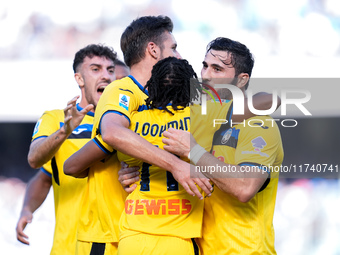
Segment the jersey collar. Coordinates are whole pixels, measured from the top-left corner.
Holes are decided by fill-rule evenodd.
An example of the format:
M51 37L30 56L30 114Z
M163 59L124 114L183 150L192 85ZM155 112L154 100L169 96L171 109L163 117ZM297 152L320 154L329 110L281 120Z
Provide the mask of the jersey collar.
M133 82L138 86L140 90L148 96L149 96L149 94L146 88L145 90L144 87L131 75L127 76L131 79L132 79Z
M79 106L79 102L76 106L78 111L84 110L83 109L83 108ZM87 114L88 115L92 117L94 117L94 112L89 111Z

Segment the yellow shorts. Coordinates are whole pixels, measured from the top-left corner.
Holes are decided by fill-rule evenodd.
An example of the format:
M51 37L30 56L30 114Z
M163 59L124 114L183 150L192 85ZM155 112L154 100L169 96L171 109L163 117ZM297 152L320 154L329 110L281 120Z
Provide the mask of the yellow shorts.
M117 255L118 247L118 243L103 243L87 242L79 241L78 239L76 249L76 255Z
M199 249L194 240L195 239L185 239L176 237L168 236L164 236L152 235L143 233L139 233L139 234L126 237L120 240L118 247L118 255L151 255L149 254L158 255L199 255Z

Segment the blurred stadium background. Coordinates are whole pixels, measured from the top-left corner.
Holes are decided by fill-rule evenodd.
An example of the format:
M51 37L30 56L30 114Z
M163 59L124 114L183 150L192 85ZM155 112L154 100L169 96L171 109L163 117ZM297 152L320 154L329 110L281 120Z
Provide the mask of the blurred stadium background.
M285 152L284 165L295 164L327 164L340 165L339 152L340 105L337 99L340 58L340 1L336 0L208 0L168 0L164 1L148 0L101 0L93 1L75 0L71 1L61 0L54 2L39 0L9 0L0 2L0 134L0 250L13 254L48 254L52 243L54 223L53 197L51 192L44 204L35 214L32 224L25 230L30 237L31 246L26 246L16 241L15 228L23 200L23 196L27 181L36 171L28 166L26 159L34 124L44 111L64 107L69 99L80 93L73 78L72 62L75 51L91 43L101 43L114 47L122 60L119 44L120 36L125 27L138 16L163 14L171 17L174 22L174 32L182 58L187 58L199 74L207 43L218 36L228 37L246 44L255 55L255 66L252 77L263 78L319 78L319 89L331 91L333 98L323 97L319 100L319 93L311 93L315 103L312 117L297 117L298 127L281 129ZM278 254L288 255L340 254L340 186L338 175L322 175L301 176L301 178L280 178L274 223L276 234L276 246ZM333 85L328 88L322 87L325 78L333 78Z

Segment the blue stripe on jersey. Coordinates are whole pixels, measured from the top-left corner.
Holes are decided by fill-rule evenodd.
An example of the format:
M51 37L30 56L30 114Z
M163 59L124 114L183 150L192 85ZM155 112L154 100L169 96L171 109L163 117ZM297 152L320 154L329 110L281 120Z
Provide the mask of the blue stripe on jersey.
M149 168L151 165L147 163L144 162L142 166L141 177L140 186L141 184L140 191L150 191L150 175Z
M233 112L233 103L231 106L230 113L228 121L228 123L232 123L231 120L232 120Z
M166 171L167 177L167 191L177 191L179 190L178 186L178 183L173 176L169 171Z
M80 125L74 129L67 139L90 139L91 137L92 130L93 128L93 124L83 124L81 125ZM60 122L60 128L65 124L62 122Z
M146 110L150 110L147 105L143 105L139 106L139 107L137 111L140 112ZM163 110L163 107L159 107L156 109ZM172 106L172 103L170 103L166 106Z
M79 104L76 105L78 111L84 110L83 109L83 108L79 106ZM89 112L86 114L92 117L94 117L94 112Z
M131 90L119 88L119 90L130 92L132 94L134 94Z
M139 88L142 92L149 96L149 94L147 90L145 89L144 91L144 87L131 75L127 76L132 79L132 80Z
M102 145L98 140L97 138L93 138L92 140L104 153L108 154L112 153L108 150L103 146Z
M147 105L143 105L139 106L139 107L137 111L140 112L145 110L149 110L148 109Z
M110 111L105 112L102 116L98 126L98 131L100 135L101 133L101 122L105 114L106 115L108 113L115 113L119 115L124 116L129 122L129 124L131 124L130 119L124 114L118 111L112 110L108 110Z
M52 178L52 174L47 171L42 167L40 169L43 173Z

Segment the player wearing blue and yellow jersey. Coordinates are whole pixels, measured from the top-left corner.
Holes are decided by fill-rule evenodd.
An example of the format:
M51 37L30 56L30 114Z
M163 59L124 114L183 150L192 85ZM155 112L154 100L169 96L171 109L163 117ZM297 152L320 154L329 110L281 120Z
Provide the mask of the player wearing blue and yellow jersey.
M106 209L111 208L118 203L112 199L105 189L106 186L110 186L111 182L109 176L113 176L120 170L105 162L92 164L99 159L94 156L97 152L118 150L151 164L173 171L179 181L187 191L200 197L202 196L195 184L195 181L190 178L188 163L167 152L156 147L129 129L132 113L142 109L147 91L143 92L141 89L151 77L151 70L158 61L170 56L180 58L180 54L176 51L177 44L172 33L173 24L169 17L162 16L145 16L134 20L125 30L121 38L121 48L123 52L125 62L130 68L131 76L112 83L104 92L95 113L93 140L88 143L84 147L65 162L64 169L65 173L75 176L88 175L88 187L84 206L79 231L79 238L85 239L85 231L89 242L93 242L99 238L108 236L100 234L109 233L118 239L118 234L115 228L118 224L120 212ZM117 242L107 244L107 239L103 238L100 245L100 254L116 254L109 251L104 247L117 245ZM104 208L97 207L98 203L107 204ZM103 203L96 200L103 195ZM100 231L92 226L101 226ZM204 187L203 181L197 180ZM103 218L99 220L98 214ZM111 225L105 224L110 221Z
M203 200L188 194L184 189L174 178L171 173L160 168L129 156L118 151L118 158L131 166L139 166L141 180L137 187L127 198L125 202L125 209L120 220L120 242L117 254L194 254L195 250L191 238L201 237L201 231L203 211ZM174 58L167 58L157 63L153 68L152 75L146 86L150 94L146 104L152 108L135 113L131 119L130 129L159 148L163 150L162 133L171 127L177 129L190 131L190 110L188 106L190 99L190 78L197 76L187 61ZM192 86L192 95L197 98L198 82L196 87ZM133 244L138 240L148 240L139 244L138 247ZM173 106L166 106L169 102ZM159 245L160 241L164 245Z
M87 180L85 179L77 179L67 176L63 173L63 165L65 160L90 140L92 129L94 112L88 112L84 117L82 121L72 132L67 138L59 149L54 155L52 159L40 169L52 179L55 209L55 229L51 254L57 254L60 252L67 254L74 254L77 228L76 225L79 216L79 212L82 196ZM50 136L58 130L64 125L64 110L54 110L45 112L42 117L38 121L33 134L32 141ZM77 103L77 108L80 112L82 109ZM73 194L80 194L76 196Z
M117 152L119 160L123 161L133 166L138 166L142 180L137 189L125 200L125 208L121 211L122 215L120 222L120 242L118 248L118 254L150 254L154 252L166 252L170 254L174 252L184 254L193 254L197 248L191 239L201 236L201 230L203 210L203 201L188 194L184 189L174 178L171 173L141 160L133 158L121 152ZM130 115L131 124L130 129L162 150L162 133L170 127L186 130L190 130L190 110L187 106L190 101L190 79L195 73L185 60L179 60L175 58L167 58L157 63L153 68L152 75L145 88L149 90L149 96L146 101L146 105ZM99 135L93 141L104 150L93 150L92 157L96 152L99 158L103 157L105 151L110 151ZM68 164L78 153L78 160L72 160L79 162L79 151L65 163L66 173L72 166ZM145 240L137 246L133 245L138 240ZM89 175L89 182L91 177L91 169ZM85 147L90 148L88 143ZM209 189L205 191L210 194Z
M141 109L145 106L145 100L148 96L147 91L143 91L143 88L133 76L129 76L111 83L106 89L96 108L92 138L99 148L105 152L113 152L115 153L108 153L109 157L105 160L97 162L88 169L88 183L83 202L79 224L78 233L78 254L85 254L89 243L100 243L105 244L104 249L107 254L114 254L117 248L119 239L119 226L118 224L121 213L124 208L124 203L126 195L118 181L118 171L120 168L120 163L117 159L115 152L101 140L100 131L100 126L101 116L113 112L122 116L130 120L132 113ZM85 164L84 159L81 164ZM67 174L67 164L65 168Z
M182 156L188 156L189 152L199 156L191 160L196 164L195 171L200 171L216 184L215 190L211 197L205 200L203 227L203 237L197 240L203 254L276 254L274 244L273 217L278 180L278 173L269 170L281 165L283 158L283 151L280 133L276 124L269 116L256 116L236 125L221 125L219 130L215 133L212 148L213 155L207 152L195 142L194 138L186 139L187 143L191 142L192 148L187 150L188 146L182 146L184 133L179 135L179 131L171 130L163 134L172 141L163 140L169 145L163 147ZM209 44L203 65L202 74L203 81L211 86L222 83L217 78L223 79L236 86L244 92L248 86L253 64L252 56L247 47L241 43L225 38L217 38ZM231 99L230 91L219 91L222 98ZM196 117L195 121L205 124L200 117ZM201 138L193 133L199 144ZM230 112L226 118L230 120Z
M249 199L241 201L236 197L216 187L213 196L205 201L204 225L203 230L204 234L199 243L205 254L275 254L274 241L273 216L274 212L279 173L270 171L281 165L283 158L283 149L279 130L274 120L267 116L258 116L246 120L245 122L231 127L223 128L227 125L221 125L221 129L215 133L212 150L212 154L221 161L231 165L240 166L229 171L243 171L249 175L250 178L257 175L251 171L268 171L262 178L263 183L259 190ZM209 165L214 166L213 161ZM225 210L227 210L225 214L221 214ZM219 226L214 228L210 226Z
M17 236L19 241L28 244L27 237L23 232L27 223L31 222L33 212L42 204L50 189L51 185L53 186L55 209L55 224L54 239L51 254L75 254L77 226L82 195L87 183L86 179L76 179L65 175L63 171L63 164L66 159L90 140L93 124L94 108L97 104L103 90L109 83L115 79L114 68L114 62L116 58L116 54L111 48L100 45L89 45L76 53L73 65L76 80L81 90L81 98L79 104L75 104L79 97L74 98L68 102L68 106L63 110L46 111L38 121L35 127L29 152L28 159L30 166L34 168L41 168L34 178L30 180L26 191L24 203L19 221L17 227Z
M171 154L159 149L129 130L130 121L129 116L123 112L132 112L138 109L132 99L137 97L126 94L126 97L122 96L119 101L114 103L120 110L113 108L113 110L99 113L100 124L99 131L103 140L107 145L132 157L142 159L147 163L155 165L171 172L176 180L181 183L187 192L192 195L202 196L194 182L190 177L188 169L188 164ZM156 17L150 16L145 16L133 21L124 31L121 38L121 46L126 64L130 67L132 75L143 87L151 76L152 67L160 60L170 56L180 58L180 54L176 50L177 44L172 33L173 26L172 22L168 17L160 16ZM101 101L107 101L102 104L107 105L113 103L108 101L110 97L103 97ZM199 179L196 183L201 183Z

